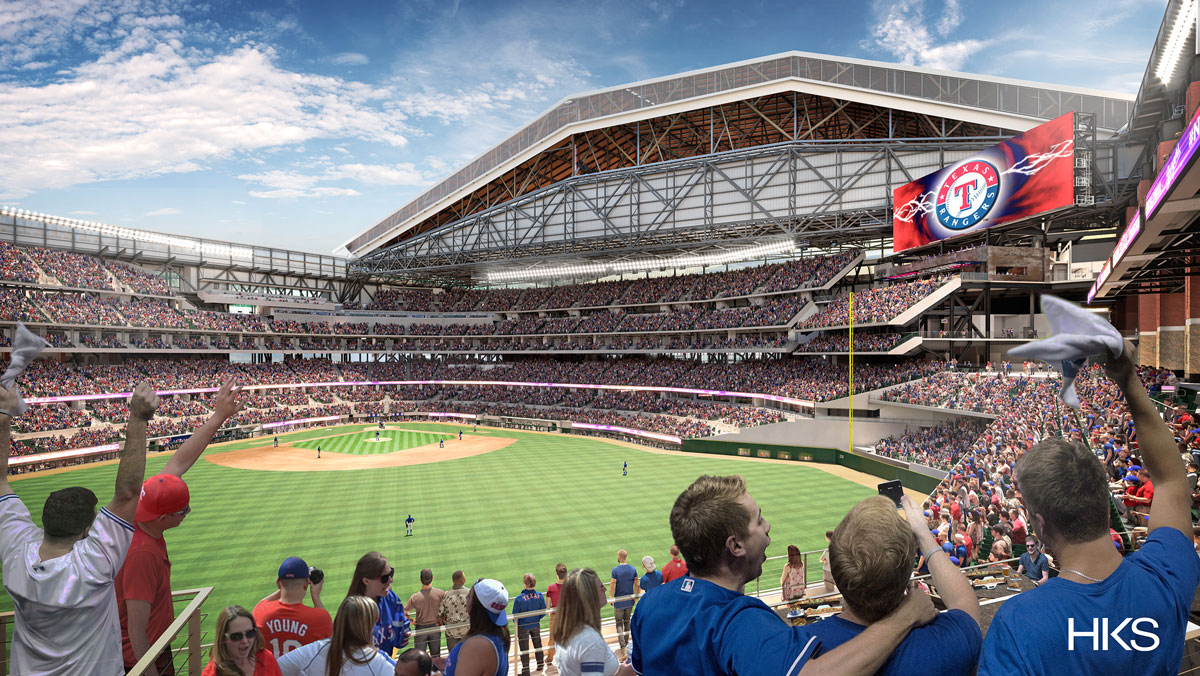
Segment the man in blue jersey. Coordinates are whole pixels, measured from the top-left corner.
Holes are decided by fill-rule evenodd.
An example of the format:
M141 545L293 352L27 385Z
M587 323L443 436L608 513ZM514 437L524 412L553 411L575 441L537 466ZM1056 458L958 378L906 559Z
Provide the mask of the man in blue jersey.
M1200 575L1200 562L1191 545L1190 491L1172 434L1156 411L1133 367L1133 346L1126 342L1121 357L1108 357L1106 374L1121 389L1133 418L1143 462L1155 479L1155 497L1149 516L1147 542L1135 553L1123 559L1109 536L1109 496L1104 469L1096 457L1081 446L1056 439L1043 440L1016 462L1015 477L1030 515L1030 525L1058 562L1061 574L1003 604L990 625L978 673L987 675L1049 673L1177 674L1179 670L1189 609Z
M617 552L618 564L612 570L609 596L614 599L634 595L637 578L636 568L627 563L627 552L624 548ZM621 658L625 657L630 634L630 619L634 604L634 599L613 601L615 630L618 636Z
M835 530L830 542L829 553L831 572L844 600L844 611L812 626L810 630L822 644L818 654L829 651L858 636L868 627L884 618L903 602L909 584L918 550L922 553L938 591L948 609L932 622L911 631L895 650L878 673L887 675L920 674L972 674L978 662L983 639L978 620L979 606L973 589L946 551L951 545L939 546L927 527L923 513L908 496L901 497L906 519L898 516L894 502L882 496L873 496L854 506Z
M643 676L772 676L874 674L913 627L929 622L937 615L927 594L912 590L894 612L835 650L814 658L820 643L808 627L790 627L761 600L744 594L745 584L761 575L771 528L740 477L701 476L678 497L671 511L670 521L673 538L688 563L689 575L657 587L644 596L632 618L632 667Z

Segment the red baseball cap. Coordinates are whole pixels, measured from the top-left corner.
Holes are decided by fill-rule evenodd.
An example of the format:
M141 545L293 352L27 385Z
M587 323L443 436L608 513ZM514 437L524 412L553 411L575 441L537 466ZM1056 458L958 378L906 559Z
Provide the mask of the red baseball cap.
M189 491L186 484L181 478L171 474L159 474L144 481L134 519L138 522L151 521L161 516L181 511L188 506L190 499Z

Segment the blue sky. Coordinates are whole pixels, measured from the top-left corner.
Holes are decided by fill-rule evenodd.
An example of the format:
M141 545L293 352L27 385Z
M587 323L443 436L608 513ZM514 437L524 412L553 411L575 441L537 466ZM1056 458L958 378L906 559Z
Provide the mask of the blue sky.
M1165 0L1031 1L918 0L735 2L681 0L564 2L318 1L0 0L0 204L131 227L328 253L536 116L554 102L573 93L791 50L805 51L1135 93L1165 9Z

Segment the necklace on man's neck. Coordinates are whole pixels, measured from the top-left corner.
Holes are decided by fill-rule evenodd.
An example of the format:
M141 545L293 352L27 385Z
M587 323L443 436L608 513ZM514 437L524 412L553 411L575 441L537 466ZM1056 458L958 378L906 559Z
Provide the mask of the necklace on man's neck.
M1098 583L1104 580L1091 577L1077 570L1073 569L1063 569L1061 573L1073 573L1089 581Z

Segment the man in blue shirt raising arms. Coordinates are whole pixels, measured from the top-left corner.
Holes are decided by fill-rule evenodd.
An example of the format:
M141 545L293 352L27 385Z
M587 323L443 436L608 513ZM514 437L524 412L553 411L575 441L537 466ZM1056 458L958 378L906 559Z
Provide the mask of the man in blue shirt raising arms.
M1155 481L1155 497L1149 516L1149 537L1139 551L1124 558L1114 549L1109 533L1109 495L1104 469L1096 457L1081 446L1053 438L1041 441L1016 462L1015 477L1030 515L1030 525L1061 567L1059 576L1004 603L988 629L979 671L984 676L1051 673L1178 674L1188 612L1200 575L1200 562L1191 546L1190 488L1171 433L1156 411L1134 369L1132 345L1126 342L1121 357L1109 357L1106 374L1121 389L1133 418L1143 462Z
M633 614L631 662L635 671L643 676L772 676L874 674L911 629L937 617L928 594L911 590L896 610L832 652L813 658L820 643L809 627L791 627L758 598L744 594L745 584L761 575L771 528L740 476L701 476L677 498L669 517L673 538L688 563L689 575L657 587L645 595Z
M922 552L934 583L948 609L929 624L913 629L895 650L878 673L886 675L927 674L971 674L978 662L983 639L979 624L979 604L970 583L932 536L921 509L907 496L901 498L906 518L898 517L894 501L882 496L874 496L859 503L844 517L831 538L829 552L831 572L844 600L844 612L811 626L810 630L821 643L821 652L827 652L858 636L874 623L883 619L904 601L918 551Z

